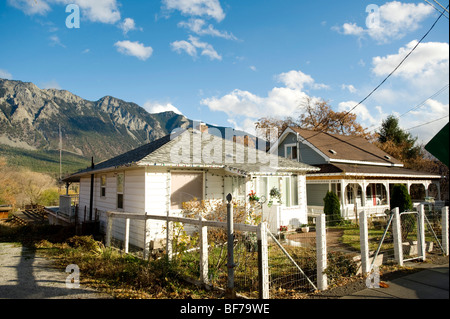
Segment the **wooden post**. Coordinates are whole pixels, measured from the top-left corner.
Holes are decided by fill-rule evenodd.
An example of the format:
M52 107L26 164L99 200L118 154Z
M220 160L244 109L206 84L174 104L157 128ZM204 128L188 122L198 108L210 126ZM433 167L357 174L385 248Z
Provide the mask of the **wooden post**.
M124 243L124 251L126 255L129 251L129 234L130 224L130 220L131 219L127 218L125 220L125 226Z
M234 300L236 296L234 284L234 266L235 268L234 259L234 240L233 217L233 207L231 202L232 198L232 194L228 194L226 199L228 200L227 207L227 254L228 258L227 260L228 276L226 293L226 297Z
M258 225L257 235L258 251L258 263L259 295L259 299L269 299L269 277L268 254L267 231L267 224L264 222Z
M368 227L367 212L363 210L360 214L359 218L360 222L359 229L360 227L360 236L361 258L361 263L362 275L366 274L370 272L369 254L368 237Z
M169 221L168 217L167 219L166 226L166 253L168 261L171 261L173 256L173 247L172 243L173 233L173 222ZM171 216L170 215L170 211L168 209L167 213L167 217Z
M449 254L449 208L448 206L442 208L442 218L441 222L442 228L442 243L443 251L444 255L448 256Z
M327 275L325 274L325 270L327 267L327 258L326 235L326 218L325 214L320 214L316 220L316 242L317 264L317 286L318 290L326 290L328 287Z
M399 210L398 206L392 210L393 218L392 223L392 227L394 246L394 257L397 262L400 266L403 266L403 253L402 238L401 223Z
M107 221L106 234L105 243L106 247L110 247L111 245L112 228L113 218L109 212L107 214Z
M420 204L418 208L418 223L417 228L418 248L418 253L419 257L421 257L422 261L426 261L426 252L425 231L425 214L424 205Z
M147 260L149 257L149 246L150 228L150 220L148 219L147 218L148 213L146 211L145 216L146 217L144 220L144 241L143 256L144 260Z
M208 276L208 237L207 226L200 225L200 232L199 230L200 238L200 279L202 283L207 284L209 283ZM202 221L205 220L201 215L198 219Z

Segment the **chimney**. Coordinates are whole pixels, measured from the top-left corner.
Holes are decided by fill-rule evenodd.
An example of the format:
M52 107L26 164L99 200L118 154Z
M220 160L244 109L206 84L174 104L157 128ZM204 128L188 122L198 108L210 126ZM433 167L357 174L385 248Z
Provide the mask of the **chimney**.
M205 123L201 122L197 122L197 126L194 128L202 133L208 133L208 127Z

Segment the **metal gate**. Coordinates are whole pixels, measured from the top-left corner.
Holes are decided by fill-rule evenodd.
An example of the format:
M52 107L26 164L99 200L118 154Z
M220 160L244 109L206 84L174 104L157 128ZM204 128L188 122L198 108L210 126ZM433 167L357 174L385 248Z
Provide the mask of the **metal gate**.
M424 230L422 230L423 222L421 222L420 215L417 211L412 211L410 212L404 212L400 213L401 236L400 235L401 241L403 257L403 262L419 259L424 260L425 258L425 249L421 249L425 244L425 239L422 235Z

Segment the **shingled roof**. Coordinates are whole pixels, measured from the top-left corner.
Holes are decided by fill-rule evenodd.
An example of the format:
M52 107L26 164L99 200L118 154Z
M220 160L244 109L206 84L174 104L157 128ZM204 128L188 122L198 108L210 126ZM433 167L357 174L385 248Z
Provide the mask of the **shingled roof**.
M280 172L302 173L318 171L318 168L302 163L270 154L263 151L210 134L189 128L164 137L120 155L95 165L93 169L89 168L73 174L63 180L67 182L78 181L80 176L106 170L135 166L154 166L200 168L222 168L240 175L275 173Z
M353 161L384 164L390 166L403 166L402 162L394 158L371 143L363 137L339 135L318 131L313 131L292 127L291 129L299 134L304 139L331 160L349 161Z

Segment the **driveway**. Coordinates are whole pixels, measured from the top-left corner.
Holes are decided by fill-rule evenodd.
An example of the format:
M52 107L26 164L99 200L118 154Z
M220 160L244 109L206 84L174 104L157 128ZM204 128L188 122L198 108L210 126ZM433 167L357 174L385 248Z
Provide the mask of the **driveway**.
M71 288L66 287L66 278L70 275L52 266L52 261L43 257L35 255L34 251L18 244L8 243L0 243L0 299L108 299L112 297L108 295L100 293L87 287Z

